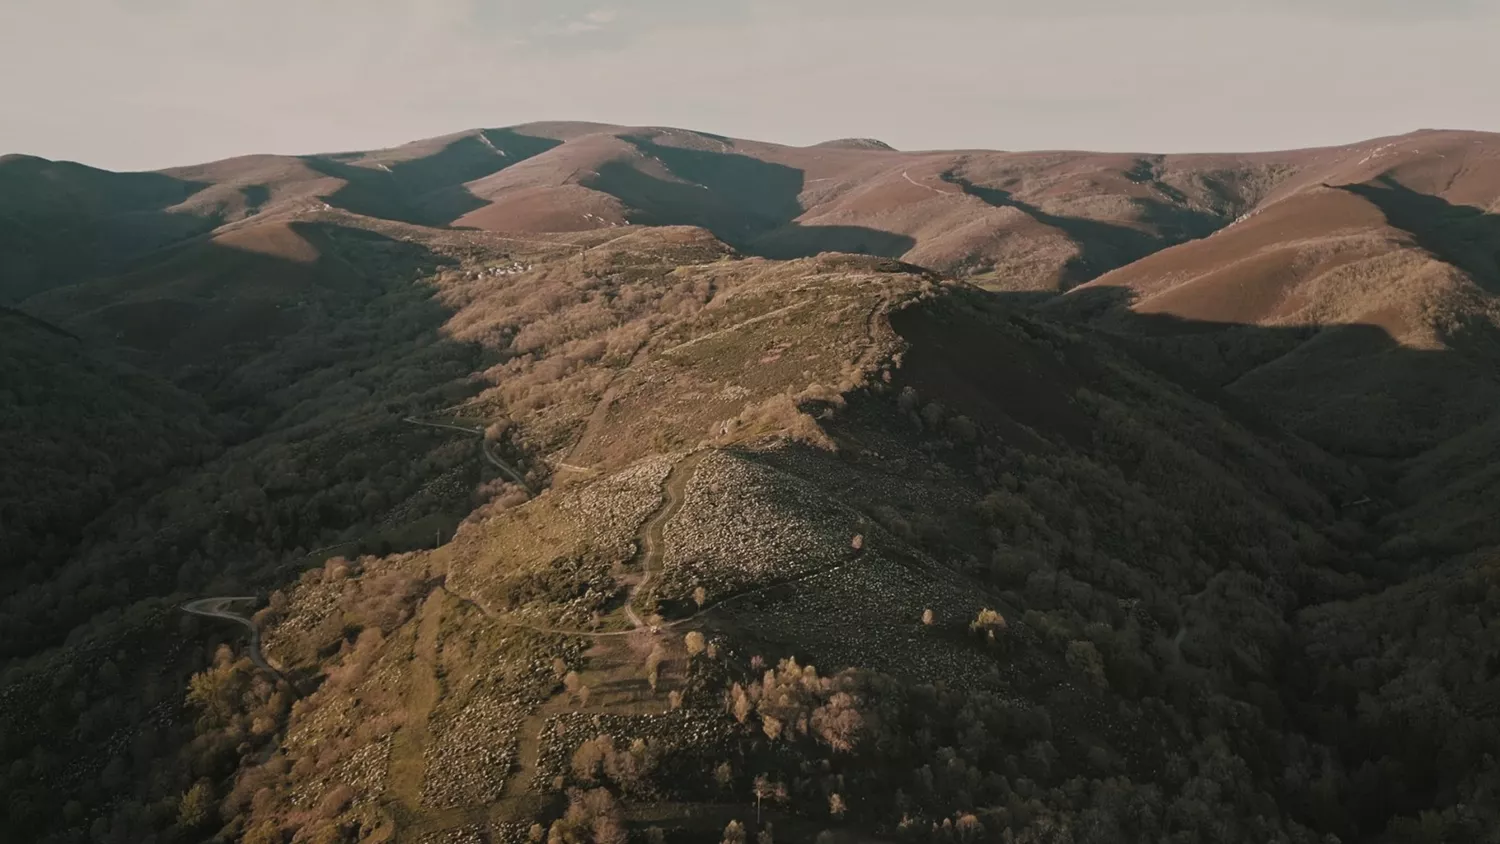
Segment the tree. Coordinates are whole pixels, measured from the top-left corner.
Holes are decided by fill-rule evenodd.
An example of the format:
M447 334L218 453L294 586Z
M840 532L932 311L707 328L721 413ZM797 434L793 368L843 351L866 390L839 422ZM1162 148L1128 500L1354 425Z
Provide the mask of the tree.
M188 702L201 710L205 725L219 726L228 724L235 715L246 685L246 679L238 664L231 661L224 652L217 659L217 664L192 676L189 687Z
M178 824L185 829L192 830L205 826L211 819L216 810L212 786L208 780L204 779L194 784L182 797L178 806Z
M702 633L698 631L690 631L685 635L684 640L685 647L689 657L695 657L704 651L706 646L705 639Z
M574 752L571 761L573 773L582 782L590 784L597 782L606 755L612 751L612 741L608 736L600 735L593 739L582 742Z
M1102 687L1108 687L1108 681L1104 672L1104 664L1102 656L1095 645L1088 641L1076 640L1069 643L1066 654L1066 659L1069 666L1085 674L1096 685Z
M954 825L954 827L959 841L968 844L981 839L985 829L974 814L962 814Z
M830 815L836 818L842 818L847 809L845 802L839 793L834 793L829 796L829 807Z
M978 438L978 430L974 423L967 416L959 415L949 419L946 426L949 434L962 443L974 443Z
M626 793L641 793L647 789L652 774L655 770L659 760L659 756L655 748L644 739L635 738L625 750L615 749L611 740L610 751L604 758L606 774Z
M596 788L586 791L575 789L569 793L569 805L563 817L553 822L548 833L548 841L552 844L625 844L627 837L622 813L614 798L607 789Z
M731 820L726 826L722 840L722 844L746 844L746 833L743 824L736 820Z
M772 825L768 823L763 826L757 836L757 844L774 844Z
M932 401L922 409L921 414L923 420L928 430L934 432L938 431L940 425L944 417L946 410L938 401Z
M910 386L904 386L900 392L897 400L899 409L905 413L913 413L920 403L920 399L914 388Z
M923 610L922 617L922 623L927 626L934 625L935 617L932 609L928 608Z
M698 586L693 589L692 598L700 611L706 603L707 599L706 589L702 586Z
M1006 630L1008 625L1004 617L993 609L985 608L980 611L970 626L971 631L984 634L990 641L994 641L998 632Z

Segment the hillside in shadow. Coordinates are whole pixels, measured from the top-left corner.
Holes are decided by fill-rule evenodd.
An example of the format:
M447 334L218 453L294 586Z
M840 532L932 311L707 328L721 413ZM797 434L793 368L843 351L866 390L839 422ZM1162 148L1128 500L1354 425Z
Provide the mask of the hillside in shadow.
M141 484L186 463L194 463L217 444L214 423L203 402L155 375L124 365L69 332L18 311L0 307L0 451L0 463L6 470L0 483L0 594L12 595L26 584L48 579L84 538L87 525Z
M326 198L335 207L358 214L423 225L446 225L487 203L469 193L464 184L499 172L560 145L562 141L525 135L510 129L489 129L458 138L430 155L393 160L390 164L380 163L381 154L365 154L368 160L353 164L334 156L308 156L302 160L319 172L345 180L345 185Z
M207 185L155 173L115 173L68 162L58 162L23 156L8 156L0 160L0 301L13 304L39 292L111 272L126 262L161 247L211 230L218 223L215 219L167 211Z
M1282 782L1277 801L1309 828L1347 840L1411 841L1416 817L1441 813L1454 828L1473 828L1457 796L1494 787L1485 757L1500 748L1500 711L1491 653L1446 649L1478 604L1494 605L1484 586L1500 553L1500 527L1491 516L1500 478L1487 468L1500 461L1500 439L1487 432L1500 422L1495 376L1460 351L1412 349L1374 325L1259 327L1206 323L1157 314L1130 316L1102 331L1038 308L1038 296L970 292L967 309L947 306L900 315L895 325L912 344L897 379L938 410L915 407L924 424L961 416L1032 456L1010 471L1029 507L1052 507L1046 525L1087 523L1089 539L1073 538L1074 558L1058 566L1099 588L1111 575L1082 575L1136 528L1107 522L1105 499L1090 489L1104 476L1082 471L1073 453L1120 472L1135 496L1161 482L1191 486L1186 474L1170 482L1193 450L1221 468L1200 470L1206 484L1172 507L1177 518L1202 519L1197 531L1228 537L1249 514L1223 496L1259 489L1276 511L1318 524L1338 550L1318 561L1307 559L1281 571L1295 597L1281 608L1287 623L1269 659L1251 660L1249 602L1222 605L1243 626L1194 640L1190 664L1229 666L1233 678L1216 691L1250 702L1271 729L1328 747L1348 775L1308 791L1281 778L1306 765L1288 745L1275 751L1247 732L1230 741L1255 774ZM1285 355L1318 343L1318 354L1352 356L1321 367L1316 353L1248 387L1204 362L1216 348L1230 361L1240 349ZM1117 370L1126 361L1143 366L1204 403L1197 409ZM1020 508L1005 526L1005 548L1038 544ZM1328 502L1313 506L1276 476L1280 460ZM1363 460L1364 435L1382 432L1401 459ZM1302 409L1316 405L1324 415L1316 447L1288 432L1306 424ZM1211 627L1199 594L1181 600L1185 630ZM1219 558L1217 580L1265 570L1231 555ZM1443 720L1414 715L1411 683L1423 688L1424 708L1449 700ZM1033 574L1019 590L1032 608L1048 603ZM1095 308L1124 305L1124 290L1090 292ZM1248 690L1260 684L1280 692L1274 704ZM1046 475L1068 494L1048 504ZM1150 551L1132 554L1132 567L1149 566ZM924 528L936 536L957 535L941 523ZM1122 413L1131 393L1144 403ZM1464 419L1467 425L1443 425L1442 418ZM1029 334L1042 348L1016 341ZM1217 658L1205 649L1227 647Z
M1413 457L1490 419L1500 403L1500 381L1495 372L1500 353L1496 327L1478 314L1453 325L1445 338L1446 351L1417 350L1397 343L1383 327L1367 324L1267 326L1185 319L1162 313L1140 313L1129 308L1135 294L1126 287L1104 287L1055 298L1039 305L1048 314L1098 326L1254 404L1303 437L1347 455L1387 461Z
M156 290L140 292L141 298L82 313L68 323L88 341L60 338L44 345L13 334L27 355L13 354L9 389L27 408L10 443L20 461L65 456L87 478L106 466L123 473L92 513L67 512L68 532L56 530L64 511L6 523L27 536L8 547L47 546L46 563L29 567L28 586L9 591L4 607L6 656L35 652L110 605L243 576L267 563L380 523L383 513L407 501L432 479L433 466L422 462L422 448L441 448L440 440L401 424L401 417L462 401L478 389L469 376L489 365L480 348L442 335L451 314L423 281L452 261L418 244L331 223L293 223L294 229L321 247L325 263L309 265L206 240L193 245L191 266L224 269L208 283L182 286L182 256L166 256ZM45 501L78 503L82 481L48 483L33 474L28 507L45 509ZM150 447L103 455L100 447L127 435L149 438L152 430L172 431ZM142 372L107 362L119 352L106 343L128 343ZM461 490L418 506L442 512L467 498ZM448 464L474 468L463 448ZM137 276L117 292L135 296Z

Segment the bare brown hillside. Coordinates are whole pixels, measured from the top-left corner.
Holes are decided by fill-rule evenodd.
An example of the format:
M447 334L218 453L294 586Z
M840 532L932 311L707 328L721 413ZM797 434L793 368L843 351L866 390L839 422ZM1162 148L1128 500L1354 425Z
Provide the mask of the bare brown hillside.
M1212 271L1284 277L1277 255L1219 260L1296 226L1298 239L1321 242L1302 262L1347 264L1362 247L1349 239L1354 230L1379 238L1356 204L1316 196L1329 185L1362 185L1386 177L1416 193L1483 208L1495 198L1494 137L1478 133L1428 132L1331 148L1256 154L1179 155L968 151L898 152L876 142L838 142L799 148L672 129L577 123L537 123L502 129L473 130L384 150L299 156L251 156L148 174L108 174L75 165L14 157L0 165L0 179L12 185L0 213L58 215L105 233L149 225L154 238L136 239L138 250L258 215L314 211L326 205L363 216L409 223L531 233L604 229L630 224L699 226L743 252L781 259L837 250L895 257L937 270L965 274L1004 289L1059 289L1089 282L1176 244L1193 241L1235 224L1229 240L1138 267L1113 280L1158 295ZM1282 308L1281 282L1259 280L1211 306L1257 312ZM61 177L72 183L65 202L38 192ZM1155 307L1194 296L1182 289Z

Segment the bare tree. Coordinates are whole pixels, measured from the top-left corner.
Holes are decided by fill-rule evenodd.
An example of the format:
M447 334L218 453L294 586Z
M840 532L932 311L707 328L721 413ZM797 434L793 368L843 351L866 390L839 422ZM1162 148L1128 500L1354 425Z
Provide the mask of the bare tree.
M731 786L733 782L733 769L731 764L727 760L716 767L714 773L715 781L721 790L728 790Z

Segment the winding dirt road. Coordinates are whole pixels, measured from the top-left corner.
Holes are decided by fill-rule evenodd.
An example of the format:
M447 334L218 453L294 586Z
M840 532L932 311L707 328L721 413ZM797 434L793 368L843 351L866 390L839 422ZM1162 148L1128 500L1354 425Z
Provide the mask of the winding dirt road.
M520 472L494 454L489 441L484 438L484 429L468 427L444 423L429 422L412 417L406 417L402 421L409 424L425 427L456 431L479 436L481 440L481 448L484 458L513 481L524 488L530 495L536 495L535 491Z
M262 649L260 631L251 619L225 609L225 605L240 602L255 602L259 600L256 596L227 596L197 599L182 605L181 609L189 614L231 621L248 629L251 633L247 654L254 665L283 682L296 693L296 687L278 670L265 659Z

